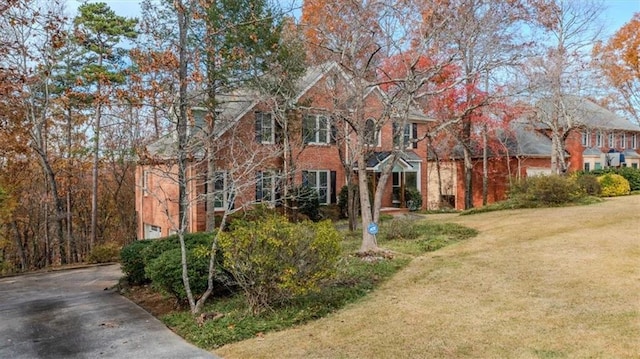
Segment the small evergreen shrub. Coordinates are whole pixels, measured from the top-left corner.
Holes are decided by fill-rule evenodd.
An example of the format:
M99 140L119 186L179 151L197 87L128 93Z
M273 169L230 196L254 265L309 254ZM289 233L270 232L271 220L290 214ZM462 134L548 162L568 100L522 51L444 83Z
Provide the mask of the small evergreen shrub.
M422 199L422 194L416 189L411 188L407 188L405 191L405 201L407 202L407 206L410 211L416 211L421 209L422 207L423 200Z
M598 181L596 176L588 174L578 175L576 179L576 182L581 189L587 194L591 196L600 196L601 192L601 187Z
M630 186L628 181L622 176L617 174L608 173L598 177L597 179L601 186L602 190L601 192L602 196L607 197L626 195L630 194Z
M317 221L319 218L319 209L320 205L317 191L315 189L305 186L298 186L290 189L287 204L290 208L296 208L298 214L305 215L310 221Z
M628 167L623 167L618 170L617 174L618 174L625 178L629 183L631 191L640 191L640 169L636 168Z
M146 268L146 275L151 281L154 287L171 295L179 302L186 302L187 298L182 277L182 271L181 250L177 248L162 253L161 255L151 261ZM208 284L208 276L210 256L210 247L202 243L187 250L187 257L189 282L192 293L195 299L199 298L207 288ZM222 266L222 256L219 251L216 256L216 266L213 278L213 292L218 292L225 291L234 285L230 275Z
M151 242L147 247L142 250L142 258L146 267L152 262L151 261L158 257L163 253L175 249L180 249L180 243L178 235L176 234L167 237L153 240ZM211 246L213 237L213 234L208 232L201 232L197 233L188 233L184 234L185 245L187 249L193 248L197 246L204 245Z
M298 296L318 291L325 280L332 278L336 272L336 265L340 255L341 236L329 221L315 222L290 223L283 216L273 216L261 222L246 222L241 225L236 225L232 231L221 234L220 245L224 254L224 266L233 276L235 281L244 292L247 303L255 314L276 304L287 302Z
M149 281L145 273L145 267L142 253L143 249L150 245L153 242L150 240L138 240L122 248L120 252L120 261L122 270L130 284L137 285L145 283Z
M348 193L349 187L355 190L354 194L355 198L356 208L356 213L359 213L360 209L359 202L359 188L357 184L350 184L349 186L345 185L341 189L338 196L338 205L341 212L342 218L348 218Z
M111 242L95 246L88 256L87 261L92 264L100 263L104 263L117 262L120 256L120 248L118 244Z

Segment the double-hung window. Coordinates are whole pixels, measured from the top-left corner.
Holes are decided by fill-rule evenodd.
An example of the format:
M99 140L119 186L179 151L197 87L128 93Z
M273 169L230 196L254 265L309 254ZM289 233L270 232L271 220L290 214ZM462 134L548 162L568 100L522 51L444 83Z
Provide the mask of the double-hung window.
M228 200L229 202L228 176L226 172L222 171L216 171L214 174L214 189L212 194L214 206L216 210L224 210L228 209L229 205Z
M615 133L612 132L608 134L608 146L606 147L613 148L615 147Z
M317 192L320 205L321 204L328 204L336 202L336 172L327 170L309 170L302 172L302 182L303 186L311 188Z
M626 133L624 132L620 134L620 148L625 150L627 143Z
M274 203L277 198L277 173L274 171L261 171L256 174L256 202Z
M637 134L632 134L631 139L631 148L633 149L637 149L638 147Z
M303 140L304 144L327 144L331 142L332 131L331 130L330 122L327 116L323 115L306 115L303 120L303 126L302 130Z
M590 135L589 131L585 130L582 134L582 146L585 147L590 147Z
M407 123L402 130L399 128L397 123L393 123L394 146L401 148L417 148L417 124L413 123Z
M600 148L603 147L603 136L602 132L598 131L596 133L596 147Z
M275 123L273 118L270 113L260 112L255 112L255 119L256 141L260 143L267 144L273 144L275 141Z

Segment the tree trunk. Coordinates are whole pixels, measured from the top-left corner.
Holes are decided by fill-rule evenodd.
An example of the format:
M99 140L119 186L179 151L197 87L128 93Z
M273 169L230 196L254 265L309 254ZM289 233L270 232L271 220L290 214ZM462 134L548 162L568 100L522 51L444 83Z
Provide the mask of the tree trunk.
M488 180L489 182L488 175L488 148L487 127L486 123L483 127L482 137L483 139L483 172L482 195L482 202L483 206L486 206L488 202Z
M379 251L377 243L376 237L368 232L368 225L373 222L371 204L369 195L366 166L364 155L361 153L358 157L358 179L361 210L362 238L361 246L359 252L363 253Z

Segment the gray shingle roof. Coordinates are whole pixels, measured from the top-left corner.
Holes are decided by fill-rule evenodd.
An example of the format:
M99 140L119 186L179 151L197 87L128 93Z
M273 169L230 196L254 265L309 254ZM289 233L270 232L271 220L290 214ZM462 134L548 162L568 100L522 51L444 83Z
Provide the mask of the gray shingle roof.
M572 116L572 120L581 127L596 129L627 131L640 131L640 127L608 110L587 99L575 96L564 96L562 103L568 116ZM547 98L539 101L536 105L539 116L549 116L553 113L554 105L552 99Z

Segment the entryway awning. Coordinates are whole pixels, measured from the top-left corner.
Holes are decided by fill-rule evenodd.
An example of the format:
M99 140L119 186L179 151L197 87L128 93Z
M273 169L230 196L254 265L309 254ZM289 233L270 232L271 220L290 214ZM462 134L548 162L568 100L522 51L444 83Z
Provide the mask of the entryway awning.
M413 172L419 169L410 162L422 162L422 159L418 155L411 151L406 152L401 154L400 155L393 168L392 172ZM369 157L367 161L367 170L374 172L381 172L387 162L391 160L392 156L392 152L388 151L381 152L373 152Z

